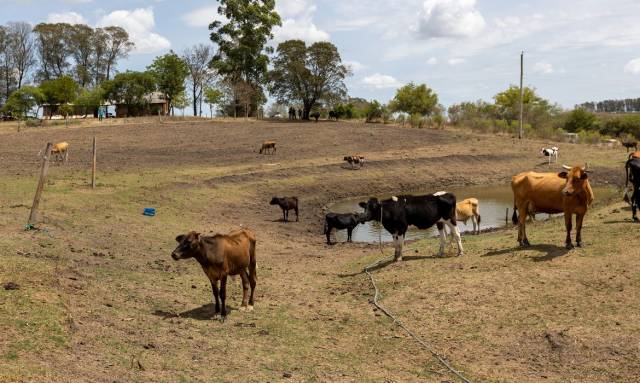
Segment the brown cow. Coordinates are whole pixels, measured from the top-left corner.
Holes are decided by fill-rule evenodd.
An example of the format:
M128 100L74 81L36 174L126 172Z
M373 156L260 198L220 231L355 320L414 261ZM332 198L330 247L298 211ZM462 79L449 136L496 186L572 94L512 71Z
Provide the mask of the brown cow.
M68 152L69 144L65 141L53 144L50 154L56 159L64 163L68 162ZM39 158L42 154L43 150L40 150L38 154Z
M473 226L473 233L478 234L480 233L480 227L481 217L479 213L479 201L475 198L468 198L456 204L456 220L464 222L466 226L466 224L469 219L471 219Z
M274 141L264 141L259 152L261 154L270 154L275 154L276 150L276 142Z
M211 283L215 306L214 316L221 312L223 319L227 314L225 303L226 295L226 283L228 275L240 275L243 287L243 298L240 310L253 310L254 298L254 292L256 284L256 262L255 247L256 241L254 233L247 229L240 229L231 232L227 235L219 234L212 236L203 236L193 231L186 234L177 236L176 240L179 244L171 254L174 260L194 258L198 261ZM218 289L218 280L220 280L220 289ZM248 298L249 286L251 291Z
M513 223L519 225L518 240L520 246L530 246L526 233L525 224L527 215L535 213L564 213L567 234L565 243L568 249L573 248L570 235L572 228L572 215L576 213L576 243L579 248L582 244L581 237L582 222L588 208L594 200L594 195L588 180L586 167L570 167L562 165L567 171L559 173L547 173L525 172L512 177L511 185L514 196L514 212L512 218ZM521 214L518 218L517 209Z
M289 210L294 210L296 215L296 222L299 222L299 217L298 198L294 196L292 197L276 197L274 196L270 202L270 205L279 205L283 212L283 221L288 223Z
M629 154L628 158L629 160L633 158L640 158L640 151L636 151Z

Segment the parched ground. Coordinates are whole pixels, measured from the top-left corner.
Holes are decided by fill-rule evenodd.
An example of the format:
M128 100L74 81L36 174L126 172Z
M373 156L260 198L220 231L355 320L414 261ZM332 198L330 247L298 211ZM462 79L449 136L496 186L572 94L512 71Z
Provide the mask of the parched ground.
M549 168L537 152L551 142L472 134L462 130L421 130L360 123L214 122L170 122L161 124L151 120L143 124L15 130L0 126L0 283L17 282L19 290L0 290L0 381L183 382L287 381L296 382L452 382L456 379L369 303L372 291L362 267L382 257L377 245L353 244L325 245L322 230L323 205L342 198L392 192L507 183L517 171ZM382 302L473 381L564 382L629 382L640 376L640 323L638 316L640 284L639 243L628 209L620 202L599 200L585 220L584 248L566 252L561 221L534 224L529 230L533 248L517 250L514 230L464 237L466 257L435 258L435 239L409 244L407 262L386 265L374 272L383 293ZM225 232L241 224L257 232L258 276L255 312L237 312L241 297L240 280L231 281L227 303L231 311L226 322L212 321L210 284L195 261L173 261L170 257L175 235L188 231ZM558 143L561 162L577 164L589 161L594 185L621 184L625 150ZM41 231L24 231L39 169L37 155L48 140L70 142L70 164L52 166L41 204ZM272 195L297 195L301 202L300 223L282 223L280 209L267 204ZM98 188L89 187L92 136L98 139ZM348 170L340 159L349 154L364 154L368 161L363 170ZM271 138L278 142L277 155L258 155L260 143ZM158 215L152 218L141 215L144 207L156 207Z

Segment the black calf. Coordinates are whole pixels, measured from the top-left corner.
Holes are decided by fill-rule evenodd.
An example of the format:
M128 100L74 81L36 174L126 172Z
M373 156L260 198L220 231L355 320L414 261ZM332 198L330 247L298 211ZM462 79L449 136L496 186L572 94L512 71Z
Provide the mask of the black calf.
M347 242L352 242L352 233L354 228L360 223L364 223L366 218L365 214L351 213L340 214L336 213L328 213L325 217L324 231L327 241L327 245L332 245L330 237L332 229L342 230L347 229Z

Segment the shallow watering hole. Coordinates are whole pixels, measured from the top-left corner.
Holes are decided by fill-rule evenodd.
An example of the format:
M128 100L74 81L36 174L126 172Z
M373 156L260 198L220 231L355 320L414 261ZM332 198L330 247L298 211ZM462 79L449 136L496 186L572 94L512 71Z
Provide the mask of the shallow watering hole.
M458 201L471 197L479 199L479 212L481 216L480 230L501 228L510 223L513 212L513 195L509 185L498 185L486 186L482 185L451 189L445 190L454 193ZM377 243L381 235L382 242L392 242L392 236L376 221L371 221L357 226L353 233L353 242ZM338 213L363 212L362 208L358 206L359 202L366 201L369 197L362 197L343 200L333 204L328 207L330 211ZM410 225L406 235L407 240L419 239L437 236L438 232L435 226L426 230L420 230ZM616 192L612 188L602 187L594 187L594 193L597 199L609 196ZM466 224L459 222L458 226L461 232L469 232L474 229L470 219ZM338 241L342 242L346 241L346 230L332 233ZM536 214L536 220L545 220L551 217L547 214ZM433 193L435 190L413 192L413 195ZM392 195L376 196L385 199Z

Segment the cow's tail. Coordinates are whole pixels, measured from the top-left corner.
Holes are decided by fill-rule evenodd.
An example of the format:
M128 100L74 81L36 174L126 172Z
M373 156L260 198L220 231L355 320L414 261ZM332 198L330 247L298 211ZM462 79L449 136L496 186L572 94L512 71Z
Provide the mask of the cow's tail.
M630 159L626 162L625 167L625 191L628 187L629 175L629 162L632 160Z
M328 223L326 219L325 218L323 233L324 234L326 235L328 231Z
M517 208L515 204L514 202L514 205L512 219L512 223L515 225L519 224L518 223L518 217Z
M251 238L250 241L250 247L249 251L250 251L249 273L250 279L257 280L257 268L256 255L255 251L256 243L255 238Z

